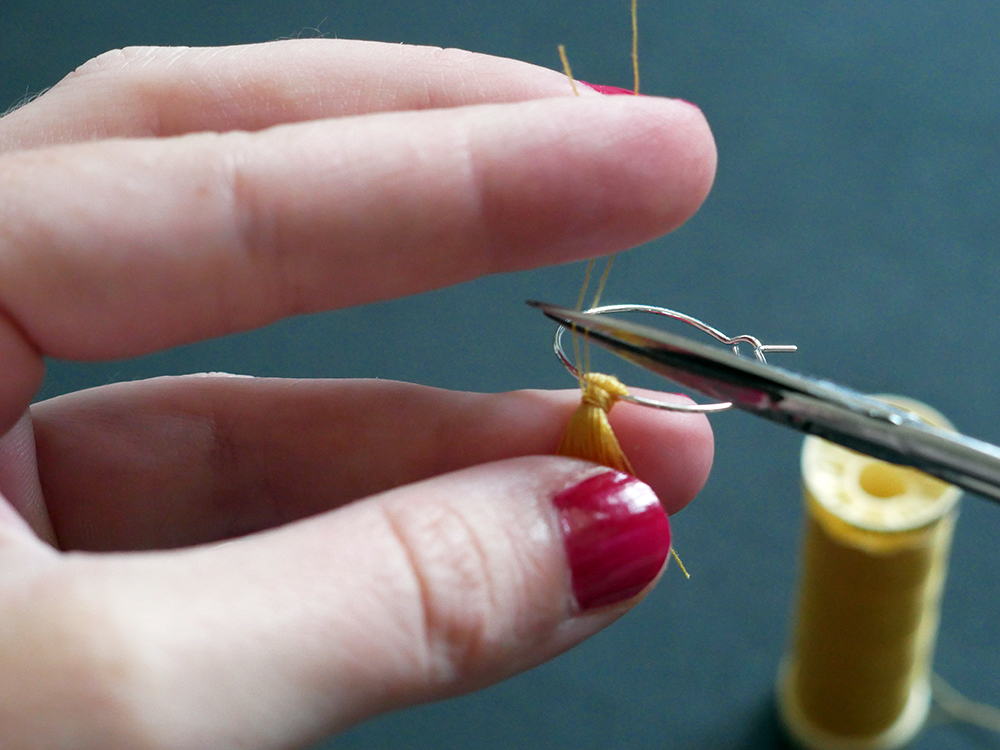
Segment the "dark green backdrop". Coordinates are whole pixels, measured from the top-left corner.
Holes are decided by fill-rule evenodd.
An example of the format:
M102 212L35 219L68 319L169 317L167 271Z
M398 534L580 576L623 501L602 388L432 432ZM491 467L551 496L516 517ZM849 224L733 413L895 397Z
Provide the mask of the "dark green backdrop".
M934 405L972 435L1000 443L996 381L1000 356L997 237L1000 231L1000 5L988 0L851 0L805 3L794 0L643 0L640 15L644 91L684 97L701 105L713 127L720 151L718 180L702 212L676 234L621 256L605 299L668 305L703 318L726 331L799 344L800 353L782 363L873 391L905 393ZM586 645L534 671L478 694L377 719L342 736L331 748L779 748L772 712L772 681L786 638L800 520L796 436L742 414L716 416L717 463L701 498L674 519L675 538L693 575L687 582L674 570L636 611ZM214 45L316 35L462 47L558 67L556 44L566 43L578 77L600 83L630 85L627 0L524 0L322 1L224 3L156 0L87 3L3 0L0 4L0 108L47 87L88 58L112 47L140 44ZM42 395L154 374L214 370L290 376L378 376L479 391L572 385L549 354L550 325L522 304L527 297L572 303L582 270L564 267L485 280L395 302L293 320L262 330L135 360L101 364L52 363ZM959 522L937 660L939 673L974 697L1000 702L1000 554L1000 508L968 497ZM915 744L920 749L980 747L986 738L971 730L935 726Z

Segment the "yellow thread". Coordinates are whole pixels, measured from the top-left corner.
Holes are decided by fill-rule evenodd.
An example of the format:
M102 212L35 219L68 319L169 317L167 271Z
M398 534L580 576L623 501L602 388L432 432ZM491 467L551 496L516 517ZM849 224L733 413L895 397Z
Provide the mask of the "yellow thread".
M575 84L564 45L558 45L558 50L564 71L571 85L574 95L580 96Z
M613 376L591 372L589 340L584 332L582 363L578 330L572 326L574 358L581 392L581 401L564 430L557 454L597 463L631 475L635 474L610 425L609 411L621 397L629 394L626 386ZM632 30L632 53L635 93L639 91L637 10L636 0L632 0L631 8ZM611 254L608 258L590 307L597 307L608 279L615 255ZM587 267L576 306L581 311L589 287L595 261L591 259ZM560 44L558 50L564 72L569 80L575 94L579 96L564 45ZM671 547L671 553L686 578L691 578L675 549Z
M565 429L559 446L556 452L560 455L597 463L634 476L635 472L623 451L610 425L608 414L613 405L624 395L629 394L626 386L613 376L590 372L580 376L583 383L583 393L580 404L575 411ZM690 580L690 574L672 545L670 551L685 577Z
M608 419L608 411L622 396L629 395L626 386L612 376L591 372L590 361L589 339L584 332L583 361L581 366L577 328L572 326L573 343L579 382L582 394L581 403L566 428L558 451L559 455L569 455L602 464L635 475L622 451ZM601 278L591 307L596 307L605 286L614 256L609 258ZM592 259L588 264L576 309L581 310L587 290L595 261ZM579 446L571 453L563 453L563 445Z
M627 388L613 376L588 372L582 376L584 387L581 402L570 419L557 450L558 455L577 458L610 467L618 471L634 475L634 471L609 424L608 413L621 396L628 394Z
M933 697L942 712L952 720L967 723L991 731L1000 733L1000 709L990 705L970 700L950 685L935 673L932 677Z
M609 276L611 268L615 255L611 253L608 257L606 264L590 307L593 308L598 306ZM584 361L583 366L585 372L590 372L590 355L589 338L586 332L584 332ZM581 292L580 300L582 300L586 290L595 260L592 259L589 264L587 272ZM574 340L576 335L576 331L574 326ZM580 309L580 302L578 302L578 309Z
M582 309L583 303L585 299L586 292L589 285L590 279L595 263L595 259L592 258L588 263L585 273L585 275L578 299L576 304L576 308L578 311Z
M889 465L810 436L803 446L802 469L807 514L798 609L791 650L779 678L779 705L786 725L799 744L807 748L870 750L900 747L914 737L922 726L929 708L931 664L959 490L912 469ZM892 399L940 426L951 427L940 415L919 403Z
M582 392L586 390L586 384L584 380L585 373L590 371L589 350L589 339L585 336L584 340L585 362L581 362L578 330L574 324L572 327L572 334L574 357L574 362L577 370L579 386ZM594 266L596 260L592 258L588 263L576 306L576 310L581 311Z
M670 551L677 563L685 577L688 579L691 577L678 554L673 546L671 546Z
M608 259L593 300L591 306L592 308L599 306L600 300L608 278L615 256L614 254L608 256Z
M639 85L638 40L637 0L631 0L632 45L632 57L634 80L634 94L638 95L640 90Z

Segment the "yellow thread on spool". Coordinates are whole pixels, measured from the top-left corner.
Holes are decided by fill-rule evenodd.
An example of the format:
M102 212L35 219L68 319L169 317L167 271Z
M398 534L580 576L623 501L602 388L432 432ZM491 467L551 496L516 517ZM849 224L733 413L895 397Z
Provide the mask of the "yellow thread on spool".
M798 609L790 651L779 672L778 703L783 723L794 740L810 750L887 750L904 746L921 730L929 709L931 668L948 557L960 490L918 471L882 462L811 436L802 445L802 474L806 513ZM943 416L926 405L896 396L884 400L914 411L936 427L953 428Z
M558 455L582 459L607 466L622 472L635 475L609 423L608 412L621 396L628 395L627 387L613 376L593 372L581 375L582 395L581 402L568 423L557 451Z

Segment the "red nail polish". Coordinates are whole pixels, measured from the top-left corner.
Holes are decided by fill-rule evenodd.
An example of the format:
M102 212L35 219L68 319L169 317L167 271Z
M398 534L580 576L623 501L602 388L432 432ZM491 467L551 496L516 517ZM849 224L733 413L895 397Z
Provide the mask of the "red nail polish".
M634 95L634 91L627 89L615 86L604 85L588 83L589 82L579 81L581 83L602 94L609 95Z
M659 573L669 552L671 539L668 517L652 490L632 476L614 471L606 471L588 478L556 495L553 501L559 516L572 577L574 595L582 611L609 605L628 599L643 590Z
M636 95L633 90L623 88L615 86L588 83L584 81L577 81L604 95ZM687 100L673 97L673 101L680 102L700 110L699 106ZM638 96L646 96L640 93Z

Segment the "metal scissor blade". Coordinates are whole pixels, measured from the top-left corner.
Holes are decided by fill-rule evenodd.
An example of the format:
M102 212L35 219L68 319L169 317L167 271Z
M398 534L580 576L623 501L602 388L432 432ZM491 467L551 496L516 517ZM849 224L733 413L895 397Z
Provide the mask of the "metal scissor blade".
M1000 447L928 425L918 416L851 389L737 356L729 352L651 327L605 316L589 314L541 302L528 302L562 325L587 333L589 339L637 365L710 397L731 402L736 407L808 434L814 434L879 459L916 468L1000 503Z

